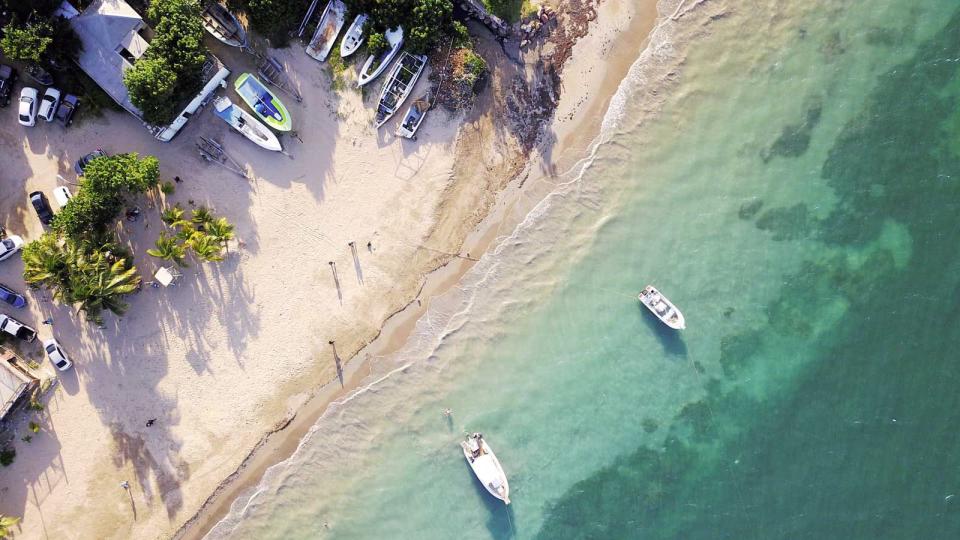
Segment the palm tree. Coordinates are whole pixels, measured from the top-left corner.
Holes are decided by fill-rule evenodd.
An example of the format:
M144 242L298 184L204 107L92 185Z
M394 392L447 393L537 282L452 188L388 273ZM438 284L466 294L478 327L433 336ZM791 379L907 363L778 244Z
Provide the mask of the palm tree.
M188 266L185 261L186 253L185 247L179 243L177 238L169 236L166 232L161 232L156 242L156 248L148 249L147 253L152 256L165 260L173 262L182 267Z
M0 513L0 538L7 538L9 533L9 529L15 525L21 520L17 517L5 516Z
M69 263L66 251L55 234L51 233L44 233L39 239L24 246L22 254L24 265L24 280L29 284L35 286L44 286L54 291L54 296L60 296L62 289L69 280Z
M170 227L175 229L181 226L189 223L185 218L185 213L182 207L178 204L174 206L166 209L161 214L162 221Z
M214 220L214 216L208 208L204 206L200 206L192 211L191 221L195 224L198 230L205 230L206 226Z
M207 224L206 229L206 233L220 244L224 246L234 237L234 226L228 222L226 218L220 217Z
M206 262L214 262L223 260L221 253L221 246L214 237L201 232L195 232L187 243L199 260Z
M71 276L71 303L79 304L77 312L85 312L87 318L102 325L101 312L106 309L118 315L122 315L128 307L122 300L122 296L135 292L140 285L141 279L135 266L128 266L128 260L122 259L110 264L102 254L95 252L83 266L81 271Z

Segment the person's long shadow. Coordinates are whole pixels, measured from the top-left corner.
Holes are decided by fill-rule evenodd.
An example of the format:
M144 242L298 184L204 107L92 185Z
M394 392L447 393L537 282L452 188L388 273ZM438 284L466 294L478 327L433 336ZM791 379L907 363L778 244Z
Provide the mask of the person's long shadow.
M646 325L657 338L666 353L671 356L675 356L687 358L688 354L687 347L681 336L679 331L673 329L668 327L646 308L642 305L638 305L638 310L642 312L640 315Z

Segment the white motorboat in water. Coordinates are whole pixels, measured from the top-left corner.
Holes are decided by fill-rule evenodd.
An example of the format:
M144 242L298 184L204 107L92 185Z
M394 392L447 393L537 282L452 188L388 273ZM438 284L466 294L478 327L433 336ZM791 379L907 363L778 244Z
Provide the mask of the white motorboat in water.
M253 116L231 102L229 98L221 96L214 99L214 113L226 122L235 130L263 148L273 151L283 151L279 140L273 132Z
M346 58L355 52L363 42L365 38L364 33L364 26L369 17L365 14L361 14L356 17L344 35L341 42L340 52L341 58Z
M484 439L482 433L475 433L468 436L466 440L460 443L465 457L477 478L484 486L491 495L509 505L509 485L505 474L499 461Z
M366 60L358 76L358 87L362 87L377 78L388 66L399 51L403 44L403 31L401 26L391 31L386 32L384 36L388 44L389 48L379 54L371 54Z
M646 307L665 324L671 328L679 330L685 328L685 320L683 315L678 308L664 296L652 285L648 285L639 293L638 298L642 304Z

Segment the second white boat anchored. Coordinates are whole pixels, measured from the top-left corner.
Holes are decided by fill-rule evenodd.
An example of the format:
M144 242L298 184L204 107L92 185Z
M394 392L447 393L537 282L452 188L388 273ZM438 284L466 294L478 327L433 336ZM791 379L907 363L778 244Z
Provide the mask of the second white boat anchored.
M679 330L685 328L685 320L683 315L678 308L664 296L652 285L648 285L639 293L638 298L642 304L646 307L665 324L671 328Z
M504 471L499 461L484 439L482 433L474 433L460 443L465 457L475 475L491 495L509 505L509 485Z

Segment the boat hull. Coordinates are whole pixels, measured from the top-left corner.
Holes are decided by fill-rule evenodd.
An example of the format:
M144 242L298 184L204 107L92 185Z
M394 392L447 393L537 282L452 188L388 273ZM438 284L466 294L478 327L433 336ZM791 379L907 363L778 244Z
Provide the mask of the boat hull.
M244 48L247 44L247 39L245 30L236 17L228 10L218 3L210 3L204 10L202 16L202 23L207 32L223 43L230 46Z
M477 434L460 443L466 460L475 476L484 486L488 493L508 505L510 504L509 491L509 486L506 476L499 461L485 440L474 438ZM479 456L476 450L480 449Z
M390 47L387 52L383 55L380 63L373 69L373 65L377 58L375 55L370 55L366 60L358 76L358 87L361 87L373 81L386 70L394 58L399 52L403 44L403 31L401 27L386 33L385 37Z
M381 91L375 122L376 128L380 127L390 119L403 104L415 86L426 64L427 59L424 55L416 56L404 52L393 67L390 74ZM403 80L405 72L410 74L407 80Z
M346 6L339 0L331 0L326 6L312 38L306 49L306 53L311 57L321 62L325 61L329 55L345 22L346 10Z
M678 308L652 285L647 285L638 295L638 300L655 316L662 322L669 327L677 330L681 330L685 328L685 318Z
M282 147L276 135L268 128L254 117L233 103L227 97L219 97L214 100L214 114L222 119L236 131L264 149L275 151L282 151Z
M406 138L416 140L416 133L420 126L423 122L429 109L429 103L419 100L417 100L409 106L403 119L397 129L397 135Z
M292 127L292 120L287 109L275 94L269 88L250 73L243 73L235 82L234 86L237 93L262 121L271 127L279 131L289 131Z
M341 57L345 58L351 55L358 50L360 46L365 40L363 29L364 25L368 19L367 14L362 14L356 17L346 32L341 42L340 53Z

